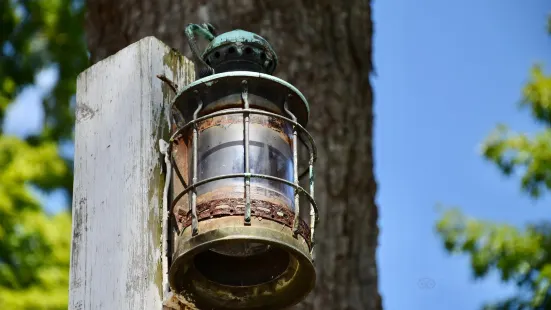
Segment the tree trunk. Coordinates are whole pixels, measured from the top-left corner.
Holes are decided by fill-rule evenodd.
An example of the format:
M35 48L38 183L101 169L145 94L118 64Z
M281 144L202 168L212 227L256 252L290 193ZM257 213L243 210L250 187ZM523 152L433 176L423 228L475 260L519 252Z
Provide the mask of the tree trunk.
M382 309L378 286L376 255L378 235L378 211L375 203L376 185L373 170L372 130L373 126L373 94L370 82L373 26L371 19L370 0L331 1L287 0L272 1L234 0L217 1L149 0L87 0L88 12L86 22L87 40L92 62L102 60L143 37L153 35L191 58L184 33L185 26L189 23L211 22L220 33L238 28L258 33L271 43L279 57L279 65L275 75L293 84L304 94L311 104L311 114L308 128L318 144L319 152L316 180L316 199L319 205L321 219L317 235L316 265L318 277L316 289L305 302L301 303L296 309L318 309L377 310Z

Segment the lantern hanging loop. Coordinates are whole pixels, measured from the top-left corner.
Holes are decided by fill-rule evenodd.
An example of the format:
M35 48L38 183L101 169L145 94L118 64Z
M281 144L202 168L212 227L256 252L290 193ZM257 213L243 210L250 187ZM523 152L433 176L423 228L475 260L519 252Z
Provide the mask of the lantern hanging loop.
M196 35L199 35L210 42L214 39L216 34L214 26L208 23L205 23L201 25L194 24L190 24L186 27L185 32L191 50L195 58L200 62L202 66L208 70L210 74L214 74L215 72L213 68L205 62L198 48L197 44Z

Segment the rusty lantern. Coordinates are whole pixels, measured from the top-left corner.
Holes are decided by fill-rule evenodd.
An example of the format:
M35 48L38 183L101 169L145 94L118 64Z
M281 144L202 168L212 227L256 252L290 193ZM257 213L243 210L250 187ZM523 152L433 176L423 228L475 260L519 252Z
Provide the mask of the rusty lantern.
M277 56L267 41L258 35L238 29L216 36L212 26L191 24L185 29L189 42L201 68L199 78L178 93L171 106L173 132L170 142L171 160L174 172L172 209L178 228L168 280L173 290L195 304L200 309L281 309L299 303L314 288L316 276L313 261L314 230L318 217L317 208L313 198L316 151L313 139L305 129L309 114L309 106L303 95L292 85L271 75L277 66ZM299 173L298 143L304 144L309 152L304 171ZM197 34L211 42L200 56L195 40ZM301 206L309 208L309 221L304 221L299 215ZM303 177L309 185L309 192L298 184Z

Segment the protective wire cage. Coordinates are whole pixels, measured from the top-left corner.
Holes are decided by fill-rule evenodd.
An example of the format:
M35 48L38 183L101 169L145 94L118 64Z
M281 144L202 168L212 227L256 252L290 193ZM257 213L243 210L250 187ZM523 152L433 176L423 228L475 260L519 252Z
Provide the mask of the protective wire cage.
M200 117L199 116L203 110L204 104L197 91L195 91L196 109L191 120L178 128L170 137L168 153L171 157L172 166L180 182L184 185L184 189L175 195L170 207L170 214L174 214L173 210L185 195L189 193L189 213L191 213L191 221L192 237L200 233L198 225L199 219L197 213L197 188L224 179L243 178L244 199L245 203L243 224L247 226L251 225L251 179L255 178L278 182L292 187L294 191L294 210L292 226L293 237L297 236L301 231L300 218L300 210L306 206L300 204L300 195L304 196L308 201L310 217L310 230L308 238L310 242L310 255L313 262L314 253L315 227L319 220L318 208L314 199L314 166L317 156L316 146L312 137L304 127L297 122L297 118L288 107L288 99L291 95L287 96L283 106L286 116L250 107L249 102L248 79L241 80L241 108L235 109L228 109L212 112ZM221 174L198 181L197 175L198 171L198 145L199 135L198 124L213 118L227 115L241 115L243 119L243 141L244 169L242 173ZM293 182L282 178L265 174L251 173L250 162L250 119L252 115L261 115L277 119L292 126L292 150ZM184 178L176 163L172 150L182 136L191 131L191 147L190 181L187 185ZM308 150L309 155L308 166L302 173L298 174L298 146L301 142ZM299 181L307 177L309 181L309 192L299 185ZM173 104L171 111L177 111Z

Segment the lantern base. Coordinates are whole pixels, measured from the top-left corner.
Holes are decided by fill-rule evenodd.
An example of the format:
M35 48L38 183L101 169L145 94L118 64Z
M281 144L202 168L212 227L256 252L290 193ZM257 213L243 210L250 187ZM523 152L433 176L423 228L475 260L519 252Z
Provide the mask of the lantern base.
M253 217L251 226L243 226L243 216L229 216L199 222L199 234L191 238L190 229L186 229L178 238L177 248L169 274L169 280L172 288L200 309L255 309L282 309L293 305L303 300L314 287L316 276L307 243L301 236L293 237L291 229L278 223Z

